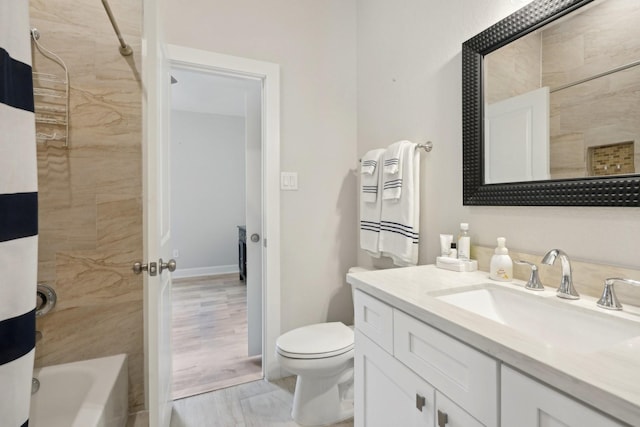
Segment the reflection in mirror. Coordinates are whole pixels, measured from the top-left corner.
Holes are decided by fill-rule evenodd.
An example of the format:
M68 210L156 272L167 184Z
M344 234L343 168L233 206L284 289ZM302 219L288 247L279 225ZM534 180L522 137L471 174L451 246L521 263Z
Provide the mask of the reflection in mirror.
M640 0L597 0L486 55L483 62L484 93L484 184L636 174L640 172L640 27Z

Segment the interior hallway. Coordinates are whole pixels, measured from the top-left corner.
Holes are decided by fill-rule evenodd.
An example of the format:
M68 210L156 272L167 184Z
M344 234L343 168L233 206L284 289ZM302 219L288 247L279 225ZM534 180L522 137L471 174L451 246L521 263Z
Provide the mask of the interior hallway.
M225 275L173 280L173 324L172 328L173 368L173 398L178 399L255 380L262 378L261 356L247 357L247 312L246 285L238 279L238 274Z

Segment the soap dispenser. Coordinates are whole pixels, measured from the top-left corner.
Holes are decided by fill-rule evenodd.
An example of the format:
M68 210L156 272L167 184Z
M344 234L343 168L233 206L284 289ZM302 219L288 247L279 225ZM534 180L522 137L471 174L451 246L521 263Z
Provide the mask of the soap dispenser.
M512 260L508 254L508 250L505 246L506 239L500 236L497 240L498 244L491 259L490 268L490 278L499 281L510 282L513 277L513 265Z

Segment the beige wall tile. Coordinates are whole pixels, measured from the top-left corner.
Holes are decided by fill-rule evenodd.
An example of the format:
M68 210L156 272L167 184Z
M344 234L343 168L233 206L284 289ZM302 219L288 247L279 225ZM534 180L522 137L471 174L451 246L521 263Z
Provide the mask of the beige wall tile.
M119 54L117 40L101 3L85 0L30 0L31 24L41 32L40 42L61 57L68 66L70 82L69 149L61 148L60 143L38 144L39 193L39 281L46 280L57 290L58 308L37 322L44 336L36 347L36 365L43 366L121 353L129 355L130 409L139 410L144 403L142 280L131 272L131 264L142 257L141 154L141 84L140 80L141 0L111 0L110 4L126 40L134 50L134 56L125 59ZM61 68L36 51L33 56L34 71L61 73Z

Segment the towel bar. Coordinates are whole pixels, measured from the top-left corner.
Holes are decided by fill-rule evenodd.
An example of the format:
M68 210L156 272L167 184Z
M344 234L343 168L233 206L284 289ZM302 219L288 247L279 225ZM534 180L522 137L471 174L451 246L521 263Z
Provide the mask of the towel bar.
M433 143L430 141L428 141L424 143L419 143L416 145L416 149L421 149L425 151L425 152L429 152L432 151L433 147ZM361 160L363 159L359 159L359 162L363 161Z

